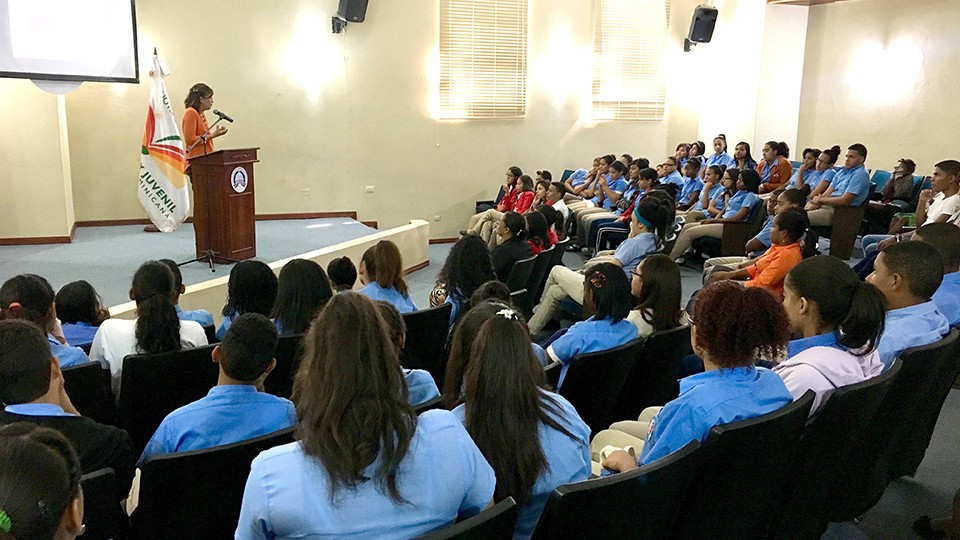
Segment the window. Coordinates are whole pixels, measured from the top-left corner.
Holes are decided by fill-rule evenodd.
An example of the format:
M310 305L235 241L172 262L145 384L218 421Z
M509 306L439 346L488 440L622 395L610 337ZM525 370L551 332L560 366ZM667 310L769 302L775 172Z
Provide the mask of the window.
M527 0L440 0L440 118L465 119L520 118L525 116L526 88Z
M592 118L600 120L663 120L665 105L664 59L667 39L669 13L666 0L595 0L594 41L594 69L592 89Z

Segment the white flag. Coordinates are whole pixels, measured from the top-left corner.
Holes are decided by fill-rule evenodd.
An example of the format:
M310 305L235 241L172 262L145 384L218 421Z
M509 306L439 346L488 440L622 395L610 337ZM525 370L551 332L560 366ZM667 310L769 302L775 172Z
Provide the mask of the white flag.
M150 96L141 152L141 160L139 182L139 199L142 206L158 229L163 232L171 232L177 229L188 216L190 209L189 190L185 173L186 161L183 142L162 77L164 73L158 56L154 53Z

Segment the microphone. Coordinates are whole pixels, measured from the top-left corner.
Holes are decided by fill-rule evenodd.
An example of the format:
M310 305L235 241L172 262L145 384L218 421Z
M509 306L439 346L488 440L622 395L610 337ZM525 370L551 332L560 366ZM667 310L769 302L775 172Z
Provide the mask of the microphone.
M232 123L234 120L228 115L216 109L213 109L212 112L216 115L222 119Z

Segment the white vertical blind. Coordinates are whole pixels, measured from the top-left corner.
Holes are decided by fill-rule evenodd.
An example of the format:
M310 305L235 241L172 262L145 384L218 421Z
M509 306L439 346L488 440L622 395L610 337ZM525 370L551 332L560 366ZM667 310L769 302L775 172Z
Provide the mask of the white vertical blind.
M664 64L669 15L667 0L595 0L594 41L594 68L592 90L592 118L600 120L663 120L665 106L665 87Z
M440 0L440 118L463 119L518 118L525 117L526 94L527 32L527 0Z

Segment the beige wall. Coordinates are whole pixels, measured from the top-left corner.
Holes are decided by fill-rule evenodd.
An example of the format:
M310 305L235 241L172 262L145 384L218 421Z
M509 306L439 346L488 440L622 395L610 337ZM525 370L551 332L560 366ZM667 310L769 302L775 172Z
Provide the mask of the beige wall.
M810 8L798 143L823 147L839 144L844 148L855 141L863 142L869 150L867 167L891 169L902 156L915 159L920 173L930 174L936 161L958 158L957 144L960 134L957 99L960 86L960 49L957 45L957 0L919 0L908 2L893 0L860 0Z

